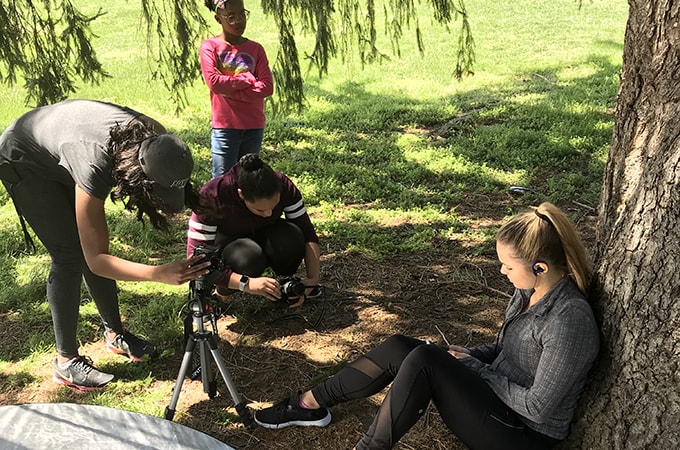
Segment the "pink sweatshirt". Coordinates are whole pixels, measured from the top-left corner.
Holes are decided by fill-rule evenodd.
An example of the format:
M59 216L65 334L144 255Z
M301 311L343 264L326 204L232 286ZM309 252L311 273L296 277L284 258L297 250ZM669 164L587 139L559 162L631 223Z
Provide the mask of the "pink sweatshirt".
M235 45L222 41L218 36L203 41L200 47L200 61L203 77L210 91L212 117L211 124L212 128L255 129L265 128L264 99L273 94L273 78L264 48L258 43L248 39L243 44Z

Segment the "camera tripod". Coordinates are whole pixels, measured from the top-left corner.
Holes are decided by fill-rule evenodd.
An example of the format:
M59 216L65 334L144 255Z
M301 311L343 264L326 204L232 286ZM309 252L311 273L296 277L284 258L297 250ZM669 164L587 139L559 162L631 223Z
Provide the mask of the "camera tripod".
M193 284L191 298L188 304L189 311L185 321L185 351L170 403L165 410L165 419L173 420L184 379L189 373L194 351L197 344L199 350L200 366L192 372L197 376L200 371L204 391L211 399L215 397L217 393L215 376L208 359L208 351L210 352L229 391L240 419L247 428L253 428L253 419L244 401L241 397L232 380L224 360L218 350L217 343L217 319L219 315L215 313L215 309L209 302L205 304L202 300L204 293L195 290ZM206 330L204 323L209 319L213 331ZM191 319L191 328L189 328L189 319Z

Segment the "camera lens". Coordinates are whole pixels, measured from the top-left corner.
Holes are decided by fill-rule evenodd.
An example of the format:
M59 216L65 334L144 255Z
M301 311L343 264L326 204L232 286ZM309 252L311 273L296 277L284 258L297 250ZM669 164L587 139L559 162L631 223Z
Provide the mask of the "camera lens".
M305 291L306 287L299 278L295 277L285 276L278 276L277 280L280 286L280 291L282 295L282 299L287 299L289 296L294 297L298 297L303 295Z
M293 295L298 296L303 294L305 290L305 285L300 282L292 280L294 281L290 281L282 286L281 289L282 292L288 295Z

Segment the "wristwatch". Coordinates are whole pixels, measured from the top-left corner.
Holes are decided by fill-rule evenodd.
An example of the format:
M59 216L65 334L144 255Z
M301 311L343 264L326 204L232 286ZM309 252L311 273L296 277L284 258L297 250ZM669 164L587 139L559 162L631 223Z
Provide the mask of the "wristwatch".
M239 289L240 291L244 291L247 284L249 280L249 277L245 275L242 275L239 281Z

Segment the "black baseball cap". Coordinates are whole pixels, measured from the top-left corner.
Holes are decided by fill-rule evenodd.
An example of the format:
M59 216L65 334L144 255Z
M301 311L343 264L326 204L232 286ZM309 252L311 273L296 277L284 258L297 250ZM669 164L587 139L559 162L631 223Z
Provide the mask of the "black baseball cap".
M168 134L163 134L145 139L140 146L138 158L144 172L153 183L152 191L162 202L161 210L172 214L181 211L185 206L185 199L184 188L190 179L194 164L192 156L187 144L175 136Z

